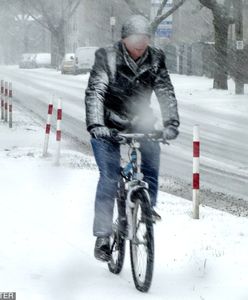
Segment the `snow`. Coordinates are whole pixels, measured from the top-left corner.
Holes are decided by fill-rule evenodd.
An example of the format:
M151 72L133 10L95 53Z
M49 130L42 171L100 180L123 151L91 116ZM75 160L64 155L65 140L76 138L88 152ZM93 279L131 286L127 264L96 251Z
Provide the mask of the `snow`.
M96 261L93 256L94 238L92 234L92 224L94 204L94 196L98 175L93 159L80 152L70 150L70 141L63 139L60 167L54 165L56 148L55 135L51 133L48 157L42 158L42 152L44 133L44 125L25 113L22 109L15 106L13 114L15 120L13 129L9 129L7 125L0 121L0 209L1 213L0 224L1 245L0 250L0 291L16 291L18 300L86 299L99 300L105 297L109 300L120 299L160 299L176 300L181 299L198 300L248 300L248 278L247 274L248 260L248 218L237 217L206 207L200 209L201 220L192 220L191 215L191 202L162 192L159 193L159 208L163 221L155 225L155 266L152 286L148 294L142 294L135 289L132 279L128 249L124 269L118 277L109 272L106 264ZM241 96L239 102L244 101ZM186 96L183 101L187 101Z

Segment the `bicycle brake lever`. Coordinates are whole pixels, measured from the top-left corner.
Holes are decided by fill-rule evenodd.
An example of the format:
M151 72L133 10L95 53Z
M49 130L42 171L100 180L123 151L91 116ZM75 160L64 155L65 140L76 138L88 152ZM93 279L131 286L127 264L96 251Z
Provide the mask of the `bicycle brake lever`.
M127 140L126 138L121 136L117 136L116 141L118 141L118 143L123 144L125 144Z
M126 142L126 138L122 136L119 135L119 131L115 129L111 129L110 131L111 135L111 137L114 141L119 143L121 144L125 144Z

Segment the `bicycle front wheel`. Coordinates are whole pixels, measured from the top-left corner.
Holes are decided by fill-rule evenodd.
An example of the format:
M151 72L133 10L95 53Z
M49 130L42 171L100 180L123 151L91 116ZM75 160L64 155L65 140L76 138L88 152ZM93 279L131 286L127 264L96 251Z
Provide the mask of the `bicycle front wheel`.
M153 273L154 259L154 247L153 224L151 214L150 203L148 193L145 189L141 189L133 195L132 200L134 201L135 205L133 212L133 229L134 231L133 238L130 242L130 250L132 273L135 285L138 290L142 292L147 292L151 285Z

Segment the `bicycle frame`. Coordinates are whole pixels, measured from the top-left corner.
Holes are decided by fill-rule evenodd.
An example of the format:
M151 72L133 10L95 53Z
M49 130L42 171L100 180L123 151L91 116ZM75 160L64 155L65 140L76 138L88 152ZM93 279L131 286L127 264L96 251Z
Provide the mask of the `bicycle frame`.
M127 230L127 234L126 239L132 241L134 233L133 228L132 209L135 207L135 203L131 200L132 194L140 189L146 189L148 199L150 200L150 197L148 191L149 186L147 182L143 181L143 173L141 173L140 166L139 162L141 161L139 154L138 156L140 144L133 138L130 144L131 153L130 160L125 167L123 167L121 173L124 179L128 180L125 185L125 189L127 190L126 203Z

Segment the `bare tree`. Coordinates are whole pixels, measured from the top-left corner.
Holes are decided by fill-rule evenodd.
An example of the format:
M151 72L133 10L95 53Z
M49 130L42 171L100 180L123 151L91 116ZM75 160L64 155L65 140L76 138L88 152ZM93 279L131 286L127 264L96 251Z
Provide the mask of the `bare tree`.
M198 0L201 4L211 10L213 15L213 22L215 34L215 63L214 78L214 82L213 87L217 89L227 89L228 87L227 81L228 77L228 59L227 61L228 53L228 33L229 25L235 22L232 11L233 7L233 0L222 0L224 1L216 0Z
M30 22L28 22L28 16L23 14L20 10L16 10L14 4L17 3L12 0L7 1L5 0L1 0L0 21L0 35L1 45L3 56L3 61L10 63L14 63L18 57L19 49L23 52L26 52L28 45L28 41L27 37L30 29Z
M155 33L160 23L167 18L172 14L187 1L185 0L178 0L173 2L175 2L171 8L166 12L165 13L163 12L165 7L168 2L168 0L162 0L160 5L159 6L156 14L153 20L151 20L151 23L153 35L155 35ZM138 14L144 15L145 17L149 17L148 16L144 14L144 13L134 1L135 0L124 0L127 4L133 13Z
M66 26L75 12L81 2L81 0L24 0L19 0L26 11L35 21L45 28L50 31L51 35L51 44L52 66L56 67L61 59L65 53L65 40Z

